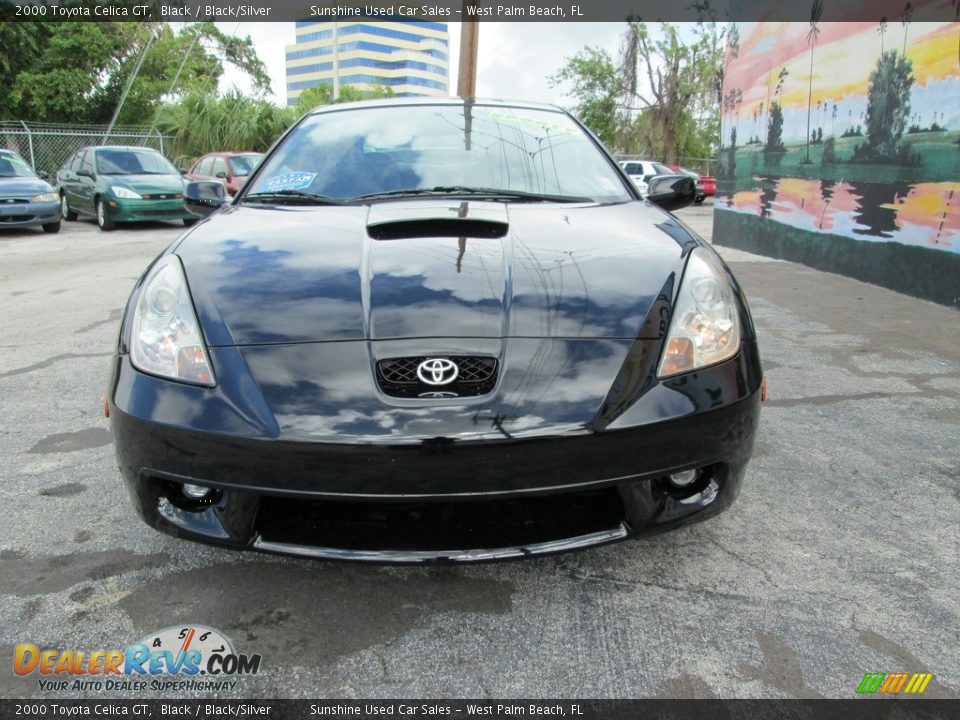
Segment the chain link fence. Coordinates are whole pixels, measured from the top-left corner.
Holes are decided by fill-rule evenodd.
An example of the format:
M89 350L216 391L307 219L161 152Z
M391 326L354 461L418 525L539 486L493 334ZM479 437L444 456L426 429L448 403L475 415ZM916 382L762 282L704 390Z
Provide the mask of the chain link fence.
M29 123L21 121L0 121L0 147L18 152L37 172L44 171L54 176L56 172L71 155L83 147L106 144L111 145L126 145L147 147L157 150L172 160L167 153L173 151L174 137L162 135L159 131L145 127L115 127L108 132L108 126L51 124L47 123Z

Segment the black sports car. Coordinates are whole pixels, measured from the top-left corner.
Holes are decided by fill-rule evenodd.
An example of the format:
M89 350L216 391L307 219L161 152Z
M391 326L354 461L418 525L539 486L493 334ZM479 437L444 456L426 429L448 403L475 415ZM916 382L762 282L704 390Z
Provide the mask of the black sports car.
M220 183L192 182L185 191L190 210L208 215L157 258L137 283L124 316L107 400L120 468L138 513L152 526L176 535L238 547L316 557L402 562L483 560L560 552L659 531L712 516L732 503L743 477L757 428L762 374L753 325L742 291L718 255L667 211L694 201L694 183L686 176L657 177L643 201L621 168L574 118L552 106L416 98L329 106L309 113L282 137L229 205Z

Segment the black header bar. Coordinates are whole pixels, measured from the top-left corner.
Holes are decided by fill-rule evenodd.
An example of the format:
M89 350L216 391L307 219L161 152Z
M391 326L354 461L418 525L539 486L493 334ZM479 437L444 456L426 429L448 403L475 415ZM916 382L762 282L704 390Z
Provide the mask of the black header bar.
M0 0L0 21L79 21L98 22L121 21L250 21L397 21L458 22L471 19L483 22L555 21L560 22L620 22L628 20L687 22L710 19L720 22L739 21L769 21L810 22L810 3L805 1L763 0L528 0L522 2L479 0L467 9L461 0L223 0ZM825 4L820 22L849 21L869 22L896 21L904 11L904 0L834 0ZM960 21L960 3L951 4L945 0L915 0L911 21Z
M0 700L0 720L23 720L94 717L104 720L139 718L158 720L173 718L300 720L370 718L430 720L453 718L548 720L691 720L782 720L786 718L802 720L953 720L960 718L960 700L890 699L812 700L494 700L229 700L45 700Z

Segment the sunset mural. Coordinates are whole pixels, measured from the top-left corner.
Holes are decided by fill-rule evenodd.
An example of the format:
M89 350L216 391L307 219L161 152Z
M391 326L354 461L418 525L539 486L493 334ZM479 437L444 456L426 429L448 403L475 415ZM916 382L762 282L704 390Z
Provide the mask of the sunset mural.
M930 21L929 17L955 17L951 0L891 3L891 13L883 22L819 22L825 0L811 0L810 23L739 23L734 26L737 40L728 54L723 89L722 135L714 240L879 282L922 296L931 296L929 289L917 289L918 273L903 271L912 279L897 280L897 267L877 267L878 262L900 263L897 247L910 248L910 262L928 264L941 287L932 292L936 300L960 306L960 22ZM952 275L947 274L938 259L949 258Z

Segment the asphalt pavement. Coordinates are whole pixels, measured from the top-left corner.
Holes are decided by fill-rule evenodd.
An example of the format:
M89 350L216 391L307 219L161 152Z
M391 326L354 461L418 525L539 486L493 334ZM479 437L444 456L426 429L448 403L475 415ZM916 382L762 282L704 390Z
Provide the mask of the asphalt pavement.
M106 697L193 696L193 692L41 691L36 673L21 679L11 671L15 644L74 650L121 649L166 627L197 623L220 629L241 652L262 654L261 673L242 678L220 697L852 697L865 672L932 672L929 697L960 697L960 313L832 274L721 248L752 303L770 388L755 454L739 499L730 511L711 521L665 535L557 557L478 566L422 568L349 565L234 552L178 540L150 530L134 515L120 481L100 403L123 305L135 280L151 258L182 232L181 226L158 224L102 233L90 222L73 222L58 233L0 231L0 456L0 697ZM710 236L710 205L679 213L699 232Z

